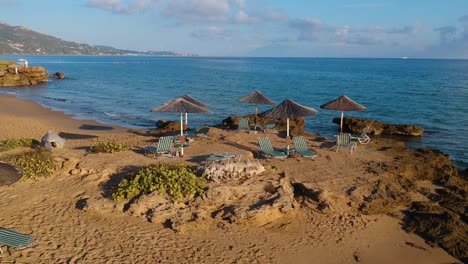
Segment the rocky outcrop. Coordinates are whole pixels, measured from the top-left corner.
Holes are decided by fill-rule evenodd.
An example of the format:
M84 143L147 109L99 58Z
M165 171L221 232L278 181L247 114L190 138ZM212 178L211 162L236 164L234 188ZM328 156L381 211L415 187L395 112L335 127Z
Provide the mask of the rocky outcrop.
M233 179L237 179L250 178L254 176L258 175L264 172L265 170L264 166L260 164L258 160L251 161L250 159L245 159L247 160L236 162L232 162L229 160L223 163L212 163L205 166L202 166L198 169L202 175L202 176L211 181L216 182L220 182ZM237 157L231 158L236 159Z
M424 132L423 128L414 125L400 124L388 124L380 122L375 120L367 119L352 117L345 117L343 120L343 131L353 133L361 133L364 128L368 125L370 125L369 133L376 135L387 135L410 136L422 136ZM340 124L340 118L336 117L337 118L333 118L333 123Z
M290 129L290 133L297 135L302 135L306 134L304 128L305 122L303 117L299 117L295 118L289 118ZM222 121L222 125L231 129L237 129L239 122L240 117L230 116ZM287 128L286 123L286 119L275 119L276 125L276 131L286 131ZM257 119L257 130L261 130L266 123L272 119L268 118L265 118L258 116ZM246 115L245 118L248 118L250 123L253 124L255 119L255 115Z
M17 65L13 62L9 61L2 61L0 67L0 86L7 87L34 85L46 82L49 76L45 69L46 68L36 66L32 67L25 67Z

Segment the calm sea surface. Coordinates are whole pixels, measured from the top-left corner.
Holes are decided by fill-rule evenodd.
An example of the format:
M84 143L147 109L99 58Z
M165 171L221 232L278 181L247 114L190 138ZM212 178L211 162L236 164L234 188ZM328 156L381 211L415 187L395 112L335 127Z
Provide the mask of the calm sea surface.
M100 122L134 128L139 127L153 127L157 119L178 119L178 114L151 113L150 109L159 106L164 102L187 93L200 100L209 104L213 114L189 114L189 124L193 127L208 124L218 124L228 115L243 115L254 112L254 106L239 103L234 100L258 89L277 102L290 98L301 104L317 109L319 114L306 118L306 130L330 138L337 130L337 126L331 122L332 118L339 116L339 112L320 109L319 106L344 94L367 107L366 111L346 112L345 116L370 118L389 123L415 124L423 127L426 133L423 137L407 143L412 147L429 146L437 148L446 153L462 167L468 165L468 60L358 59L308 58L190 58L87 56L1 56L0 59L11 59L26 58L31 65L44 66L49 73L62 72L67 76L65 80L52 79L45 85L23 88L0 88L0 93L9 93L38 102L47 107L74 115L77 119L94 119ZM272 106L259 106L260 112Z

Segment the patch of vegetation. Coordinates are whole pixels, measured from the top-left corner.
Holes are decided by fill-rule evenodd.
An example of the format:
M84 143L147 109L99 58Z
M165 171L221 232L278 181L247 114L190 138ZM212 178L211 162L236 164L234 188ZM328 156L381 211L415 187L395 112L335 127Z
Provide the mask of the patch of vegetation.
M94 153L114 153L122 151L126 151L130 148L124 144L120 143L115 143L107 141L100 141L95 144L95 145L90 147L87 151Z
M14 149L18 147L28 147L32 148L37 147L40 145L40 142L34 139L8 139L10 140L5 140L0 142L0 152Z
M10 156L3 159L6 162L15 165L19 167L23 170L23 179L35 179L39 177L46 177L51 175L54 169L54 165L52 156L50 152L41 150L36 150L38 151L34 151L21 154L20 155Z
M112 194L112 198L118 201L125 198L127 199L131 199L140 195L149 193L156 191L161 195L167 195L174 200L179 200L183 198L188 198L203 194L207 186L206 180L203 178L197 177L194 171L186 166L182 165L171 165L161 163L142 169L136 174L127 176L117 187Z

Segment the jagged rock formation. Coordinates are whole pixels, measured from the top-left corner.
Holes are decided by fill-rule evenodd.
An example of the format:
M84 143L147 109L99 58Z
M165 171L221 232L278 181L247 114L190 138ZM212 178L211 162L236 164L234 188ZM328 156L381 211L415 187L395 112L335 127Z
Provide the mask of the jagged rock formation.
M305 122L303 117L299 117L295 118L289 118L290 129L290 133L297 135L302 135L306 134L305 129L304 131ZM239 122L240 117L230 116L223 120L222 121L222 125L231 129L237 129ZM287 128L286 123L286 119L277 119L276 122L276 131L286 131ZM257 130L261 130L266 123L272 119L257 116L257 123L258 125ZM246 115L245 118L248 118L250 123L253 124L255 119L255 115Z
M46 82L49 76L45 69L46 68L36 66L32 67L25 67L16 65L13 61L0 61L0 86L8 87L21 86L34 85Z
M345 117L343 120L343 131L353 133L361 133L364 128L368 125L370 125L369 133L377 135L387 135L410 136L422 136L424 131L421 127L413 125L401 124L388 124L380 122L375 120L367 119L352 117ZM340 124L340 118L336 117L337 118L333 118L333 123Z

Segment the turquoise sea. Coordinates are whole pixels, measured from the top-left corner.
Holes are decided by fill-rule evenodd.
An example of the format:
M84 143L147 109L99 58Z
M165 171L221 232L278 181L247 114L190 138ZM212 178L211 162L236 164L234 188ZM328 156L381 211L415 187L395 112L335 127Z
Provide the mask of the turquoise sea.
M7 93L36 101L47 107L68 113L79 119L92 119L109 124L114 124L132 128L141 127L154 127L157 119L178 120L178 114L151 113L150 109L159 106L164 102L187 93L208 104L213 114L189 114L189 126L194 127L206 124L218 124L229 115L242 115L254 112L254 106L236 102L237 99L257 89L279 103L288 97L301 104L317 109L320 113L306 118L306 130L330 138L337 132L337 126L331 122L332 118L339 116L339 112L320 109L319 106L344 94L367 107L366 111L346 112L345 116L370 118L389 123L414 124L422 126L426 132L422 138L414 138L407 144L411 147L430 146L449 154L459 167L466 167L468 163L468 60L384 59L295 58L147 57L107 56L0 56L0 60L26 58L30 65L44 66L49 73L62 72L67 76L65 80L50 79L47 84L34 87L10 88L0 88L0 93ZM259 106L260 112L272 106Z

